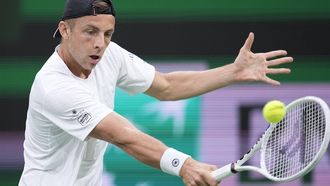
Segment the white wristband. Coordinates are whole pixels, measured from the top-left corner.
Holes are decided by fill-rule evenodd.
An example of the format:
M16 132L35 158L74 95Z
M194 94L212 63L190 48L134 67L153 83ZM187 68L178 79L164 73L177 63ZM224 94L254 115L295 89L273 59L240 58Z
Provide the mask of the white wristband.
M183 153L172 148L168 148L163 154L161 158L160 165L162 171L169 174L177 176L179 176L180 171L186 159L190 157L192 157L188 155Z

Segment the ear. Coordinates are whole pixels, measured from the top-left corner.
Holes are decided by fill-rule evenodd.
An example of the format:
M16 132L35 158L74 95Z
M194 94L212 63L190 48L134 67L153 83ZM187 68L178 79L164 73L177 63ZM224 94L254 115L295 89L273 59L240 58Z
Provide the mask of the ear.
M61 35L63 39L66 39L68 36L68 34L70 30L70 28L67 22L63 21L60 21L58 25L58 28Z

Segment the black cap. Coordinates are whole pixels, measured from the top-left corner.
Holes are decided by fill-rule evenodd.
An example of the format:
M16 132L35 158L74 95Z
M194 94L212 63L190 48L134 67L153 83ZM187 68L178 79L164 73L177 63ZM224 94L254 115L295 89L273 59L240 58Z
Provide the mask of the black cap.
M115 16L115 11L112 3L111 0L67 0L66 3L64 14L61 20L63 21L65 20L87 16L101 14L107 14ZM53 38L57 38L61 37L61 35L58 30L58 28L57 28L53 35ZM102 6L98 6L95 4L99 2L102 2L107 4L108 5L104 7Z

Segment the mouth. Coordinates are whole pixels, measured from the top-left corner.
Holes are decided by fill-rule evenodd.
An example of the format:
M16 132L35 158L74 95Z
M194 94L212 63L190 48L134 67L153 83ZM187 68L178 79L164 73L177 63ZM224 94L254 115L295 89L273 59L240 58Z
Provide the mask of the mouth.
M100 61L101 57L97 55L91 55L89 56L92 60L91 64L92 63L94 65L95 65Z

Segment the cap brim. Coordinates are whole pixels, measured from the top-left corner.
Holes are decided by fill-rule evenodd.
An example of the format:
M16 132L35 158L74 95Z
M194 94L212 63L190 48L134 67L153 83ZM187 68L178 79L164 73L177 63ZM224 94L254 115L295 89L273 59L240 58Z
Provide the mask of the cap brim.
M57 28L54 33L53 36L53 38L60 38L61 36L61 35L58 28Z

